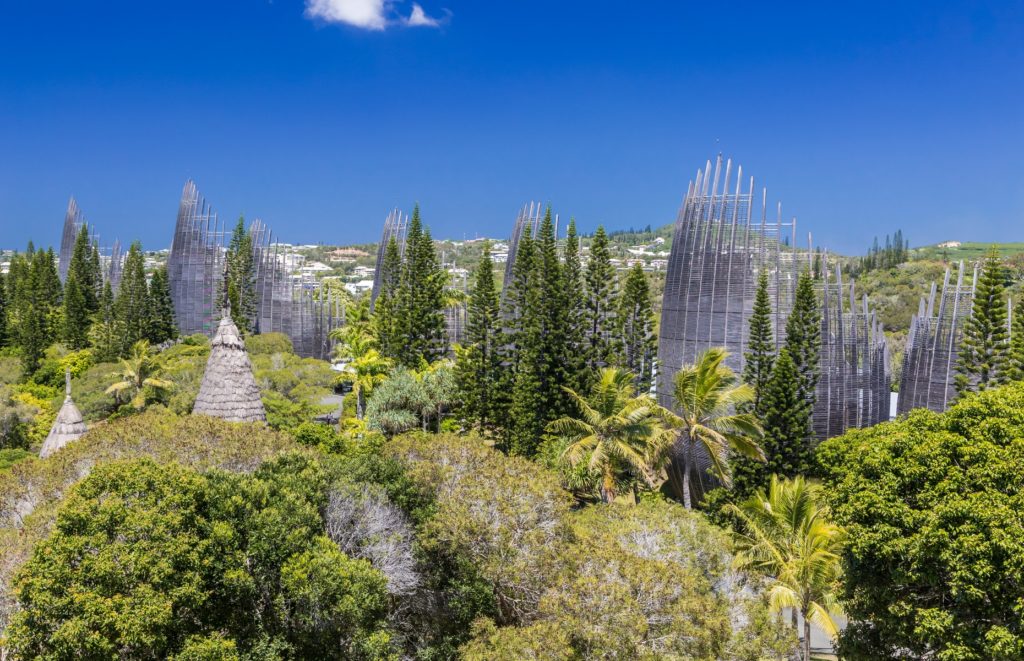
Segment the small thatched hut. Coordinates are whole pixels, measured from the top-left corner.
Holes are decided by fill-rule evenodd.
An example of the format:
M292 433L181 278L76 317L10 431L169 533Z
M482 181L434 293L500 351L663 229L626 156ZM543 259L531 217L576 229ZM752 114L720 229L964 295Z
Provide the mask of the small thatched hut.
M229 313L225 312L211 344L211 351L197 398L193 410L193 414L205 415L235 422L265 422L266 417L259 390L254 377L251 364L241 336Z
M40 457L45 458L59 451L69 443L81 437L87 430L82 414L72 400L71 395L71 382L70 371L66 371L66 396L64 402L40 451Z

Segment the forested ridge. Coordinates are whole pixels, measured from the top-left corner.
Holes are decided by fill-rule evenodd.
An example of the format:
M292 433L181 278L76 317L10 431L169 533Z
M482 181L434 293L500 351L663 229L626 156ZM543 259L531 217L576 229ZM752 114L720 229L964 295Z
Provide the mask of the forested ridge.
M818 443L810 431L823 338L815 272L801 272L784 329L776 328L766 276L759 279L742 374L725 367L726 351L711 347L674 376L669 404L656 399L659 274L642 261L624 264L618 255L638 242L667 251L666 229L581 234L573 220L558 238L550 211L522 237L506 288L490 241L481 241L464 290L456 285L417 207L403 249L386 245L379 297L347 296L345 324L332 331L333 361L300 358L285 334L255 334L251 237L240 220L225 255L224 310L243 338L267 423L229 423L191 413L212 348L206 336L178 337L166 270L132 245L116 292L99 270L84 228L63 284L51 252L31 246L14 257L0 288L0 645L4 658L349 659L590 659L595 658L806 659L832 653L848 659L1012 659L1024 654L1017 574L1024 552L1016 543L1024 388L1024 316L1008 317L1021 280L1015 257L991 248L972 263L979 275L956 366L957 401L947 413L920 412ZM907 303L956 260L909 247L901 234L837 265L877 302L887 331L898 337ZM65 398L65 378L89 431L46 459L36 456ZM673 477L672 464L706 458L709 490L695 489L690 465ZM465 306L465 333L452 343L444 313L454 305Z

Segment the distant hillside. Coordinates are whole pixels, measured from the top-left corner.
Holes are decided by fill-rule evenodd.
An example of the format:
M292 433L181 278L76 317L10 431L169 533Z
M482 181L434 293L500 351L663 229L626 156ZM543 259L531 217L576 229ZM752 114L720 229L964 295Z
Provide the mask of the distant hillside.
M915 260L921 259L926 260L963 261L973 261L982 258L994 244L1002 258L1009 258L1024 254L1024 242L994 243L949 241L938 244L911 249L911 258Z

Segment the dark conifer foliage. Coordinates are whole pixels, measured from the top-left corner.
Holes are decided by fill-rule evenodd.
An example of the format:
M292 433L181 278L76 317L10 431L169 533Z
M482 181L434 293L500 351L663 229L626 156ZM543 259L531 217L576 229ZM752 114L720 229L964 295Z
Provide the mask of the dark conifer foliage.
M766 456L766 462L762 466L764 474L757 487L767 481L767 477L773 474L789 477L805 474L811 465L812 454L811 441L811 412L813 404L800 390L801 377L796 365L792 359L787 348L782 348L778 355L762 399L764 437L762 447Z
M67 347L76 350L87 347L92 317L98 309L98 284L95 279L100 276L98 265L93 262L93 254L99 255L89 241L88 227L83 224L75 241L64 287L62 338Z
M798 385L800 394L809 403L809 407L813 408L820 366L819 362L821 343L821 313L810 273L806 270L799 276L793 308L786 324L786 348L798 374Z
M386 245L381 275L382 281L378 296L374 304L375 325L381 354L396 361L400 354L403 341L399 326L399 293L403 267L400 249L396 240L393 236Z
M244 217L240 217L233 231L226 256L227 264L226 282L227 298L230 307L232 319L242 334L248 334L256 331L256 315L257 311L255 287L255 265L253 255L253 242L251 234L245 227Z
M511 400L508 423L508 449L511 453L528 456L534 454L547 421L542 413L544 405L540 397L539 353L541 344L540 293L539 268L540 258L531 230L527 226L520 240L506 299L506 319L508 326L508 358L505 382L511 389Z
M1006 367L1006 376L1008 380L1017 381L1024 380L1024 310L1021 310L1021 305L1024 304L1024 299L1020 299L1013 311L1012 325Z
M877 269L886 269L893 268L907 261L909 257L909 241L905 239L901 230L897 230L893 236L886 235L884 247L879 244L877 236L874 241L866 256L860 259L855 272L865 272Z
M565 321L565 337L568 351L567 360L567 386L577 392L585 392L589 390L593 376L588 370L586 355L586 325L587 309L585 293L586 288L583 269L580 256L580 239L578 235L575 219L571 218L568 226L564 252L563 270Z
M122 353L123 337L123 327L117 316L115 300L111 284L109 280L104 283L99 303L99 310L96 315L91 331L90 338L95 356L97 361L107 362L115 360Z
M616 274L611 262L607 236L603 226L598 226L590 246L586 274L587 320L588 364L591 370L618 364L620 353L620 344L618 340L616 315L617 285Z
M178 333L175 321L173 304L166 265L154 271L150 281L148 315L149 319L148 338L152 344L160 344L175 338Z
M645 393L650 390L653 378L653 364L656 351L656 339L654 333L654 320L649 283L641 265L637 263L630 271L625 280L619 306L619 316L623 349L623 366L633 374L635 387L638 393Z
M430 363L446 354L445 319L444 315L447 274L440 265L429 229L423 226L418 205L415 205L407 236L406 254L398 290L395 330L401 341L397 357L400 364L410 368L418 368L423 362Z
M148 338L149 304L149 295L144 268L144 258L140 242L133 242L130 247L125 259L124 268L119 292L116 299L116 314L123 331L121 353L126 354L136 341Z
M46 349L60 330L60 306L62 301L61 288L52 251L36 250L30 242L28 251L25 256L15 255L10 266L11 280L15 289L12 305L13 312L17 322L17 344L21 350L22 366L26 375L34 374Z
M90 244L88 226L82 225L74 245L68 271L68 276L75 275L79 285L82 289L81 293L85 300L88 313L93 315L98 309L99 296L102 286L101 281L102 275L100 267L98 249Z
M1008 306L1005 284L1006 278L1005 269L997 252L994 247L985 258L975 289L971 315L965 324L958 357L956 384L958 392L976 391L999 385L1006 381L1007 358L1009 349L1009 332L1007 320Z
M62 337L65 345L70 349L77 350L85 348L88 344L88 335L92 320L87 300L86 292L91 291L89 287L79 282L77 273L69 270L65 285L63 308L63 330Z
M8 323L8 297L6 277L0 272L0 348L7 346L9 342Z
M767 273L762 270L760 274L753 308L749 323L749 331L748 350L745 355L743 378L754 390L753 412L758 415L762 414L761 400L771 377L773 364L775 359L775 345L772 324L772 311L768 288L769 284Z
M499 299L494 280L494 265L490 255L490 246L485 242L482 257L473 274L473 283L467 308L466 342L457 354L456 377L463 399L463 416L470 424L481 430L490 430L500 423L505 398L501 386L501 349L504 341L499 306Z

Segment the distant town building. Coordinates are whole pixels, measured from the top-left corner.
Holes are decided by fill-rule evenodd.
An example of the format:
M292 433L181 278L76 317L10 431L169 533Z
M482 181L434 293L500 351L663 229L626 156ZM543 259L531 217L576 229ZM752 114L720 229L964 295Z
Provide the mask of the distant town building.
M948 241L938 244L938 248L958 248L963 244L959 241Z

